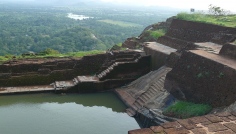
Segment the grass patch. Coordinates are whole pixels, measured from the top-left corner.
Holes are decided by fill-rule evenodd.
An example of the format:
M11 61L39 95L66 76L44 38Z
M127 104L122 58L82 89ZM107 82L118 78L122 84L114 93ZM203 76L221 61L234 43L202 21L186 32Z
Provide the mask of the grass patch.
M202 104L196 104L189 102L182 101L178 101L172 105L165 110L164 110L163 114L168 116L182 119L188 118L196 116L200 116L204 115L208 113L212 110L212 107L210 105Z
M187 14L189 13L179 13L177 16L178 19L193 21L206 23L218 25L229 27L233 27L236 28L236 15L211 15L199 13Z
M117 25L123 27L140 27L143 26L135 23L126 22L122 21L117 21L106 19L104 20L99 20L97 21L102 22L110 24Z
M117 46L122 47L122 43L118 43Z
M162 36L165 35L166 32L164 30L160 29L161 30L150 31L150 33L151 37L157 39Z
M14 56L14 60L15 59L24 59L37 58L54 58L71 57L83 57L83 56L99 54L106 53L103 51L96 50L88 51L84 51L74 52L64 53L62 54L57 51L53 50L52 51L50 50L46 50L44 51L39 53L39 55L33 55L25 56L19 55L21 56L15 56L8 55L4 56L0 56L0 64L1 64L6 61L11 60L13 59Z

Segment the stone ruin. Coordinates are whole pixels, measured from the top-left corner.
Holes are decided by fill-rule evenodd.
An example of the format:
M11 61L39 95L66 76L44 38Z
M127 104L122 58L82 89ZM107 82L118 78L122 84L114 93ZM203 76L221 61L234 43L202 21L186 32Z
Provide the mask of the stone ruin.
M1 93L13 93L30 91L29 87L26 91L21 88L23 86L49 85L50 83L52 89L57 92L91 92L102 91L121 86L128 83L150 71L150 56L143 55L142 52L134 51L113 51L113 52L102 54L87 56L82 57L84 58L58 58L36 59L12 60L4 63L0 65L0 77ZM48 91L48 86L45 86L45 90L43 90L43 86L39 88L43 91ZM7 87L14 87L14 91L9 88Z
M236 108L236 87L235 83L236 79L236 62L235 57L236 51L236 45L232 43L236 38L236 28L232 28L209 24L182 20L174 19L171 24L165 36L158 38L156 42L144 42L143 44L145 53L151 56L151 72L135 81L126 87L115 89L120 98L129 106L127 113L140 119L143 127L149 127L153 125L159 125L166 122L177 120L177 119L163 115L162 113L164 109L170 105L177 99L191 102L208 104L220 111L234 112ZM143 134L142 131L130 131L130 134ZM152 128L145 132L151 131L151 134L155 132ZM235 121L236 119L231 119Z

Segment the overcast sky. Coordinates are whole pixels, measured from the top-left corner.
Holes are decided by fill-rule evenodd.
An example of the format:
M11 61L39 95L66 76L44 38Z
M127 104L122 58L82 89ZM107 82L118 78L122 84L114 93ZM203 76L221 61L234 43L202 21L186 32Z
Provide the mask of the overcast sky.
M125 3L130 4L136 4L148 6L152 5L163 6L179 8L185 8L187 9L194 8L197 10L207 10L210 4L222 7L224 9L236 12L236 1L234 0L102 0L100 1L107 2Z
M100 0L100 1L105 2L109 2L128 5L132 5L151 6L156 6L171 7L183 9L187 9L194 8L197 10L207 10L210 4L221 7L221 8L232 11L232 12L236 12L236 1L234 0ZM12 2L12 1L16 2L25 1L49 1L47 2L56 1L63 1L65 4L65 1L74 1L72 2L80 1L84 1L89 2L93 1L97 1L99 0L0 0L0 2L5 1Z

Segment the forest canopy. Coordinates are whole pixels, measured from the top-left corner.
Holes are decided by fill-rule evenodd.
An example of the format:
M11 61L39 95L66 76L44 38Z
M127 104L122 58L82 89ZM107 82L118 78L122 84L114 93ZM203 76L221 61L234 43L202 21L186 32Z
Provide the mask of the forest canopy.
M123 42L127 37L138 36L145 27L150 24L162 21L168 17L166 14L162 17L157 13L153 13L152 15L136 10L128 10L124 9L116 10L103 8L99 9L78 8L60 7L20 6L14 5L1 5L0 10L0 55L4 55L8 54L17 55L29 52L40 52L48 48L56 50L62 53L80 51L101 50L105 50L116 44ZM91 17L90 19L78 20L72 19L68 17L68 13L73 13L79 15L85 15Z

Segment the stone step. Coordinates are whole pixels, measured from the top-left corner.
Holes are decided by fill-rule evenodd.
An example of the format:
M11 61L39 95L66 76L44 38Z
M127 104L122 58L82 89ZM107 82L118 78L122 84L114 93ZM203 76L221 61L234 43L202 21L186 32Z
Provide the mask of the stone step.
M163 84L161 82L157 81L154 83L156 87L157 86L159 88L161 88Z
M141 97L137 98L144 104L146 101Z
M160 87L161 87L162 83L161 85L161 81L160 83L158 79L157 81L154 82L154 84Z
M102 77L100 74L96 76L99 78L103 78Z
M153 85L155 88L155 89L159 90L161 87L159 84L154 83Z
M137 99L136 102L141 106L143 106L144 102L143 102L139 99Z
M144 95L139 96L142 98L146 101L150 99L147 97L147 96L143 94Z
M143 94L146 95L149 101L150 97L151 98L150 94L149 94L146 92Z
M132 104L138 109L140 109L142 107L139 103L135 102Z
M137 111L138 110L137 106L136 106L133 104L130 106L135 110Z
M126 108L126 113L130 116L132 117L136 115L136 113L133 109L129 108L127 110Z
M155 90L154 90L151 88L149 88L149 92L153 94L154 95L156 93Z
M160 82L164 83L165 81L165 77L162 77L158 80L160 80Z
M153 93L149 90L146 92L152 97L156 94L154 93Z
M103 77L104 75L105 77L106 73L104 71L101 73Z
M161 86L164 85L164 81L161 81L160 79L156 82L159 83Z
M156 87L152 85L152 86L149 87L153 90L155 91L153 92L158 92L158 88L157 90Z

